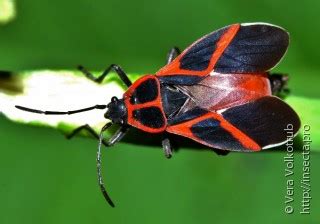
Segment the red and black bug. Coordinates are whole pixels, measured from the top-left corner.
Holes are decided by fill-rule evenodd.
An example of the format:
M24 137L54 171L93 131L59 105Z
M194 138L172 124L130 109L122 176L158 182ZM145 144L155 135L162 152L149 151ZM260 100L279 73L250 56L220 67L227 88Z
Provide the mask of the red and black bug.
M194 43L180 54L178 48L173 48L168 55L168 64L153 75L145 75L132 84L121 68L116 65L111 65L98 79L82 67L80 69L89 78L97 82L101 82L111 69L115 70L121 79L128 87L121 100L114 96L108 105L98 105L74 111L63 112L49 111L41 111L19 106L17 108L31 112L49 114L72 114L94 109L106 109L105 118L111 120L103 127L99 136L87 125L77 128L70 136L72 136L84 128L100 139L97 160L99 184L104 195L109 204L114 206L106 192L102 181L101 174L100 148L102 143L109 147L120 140L131 126L150 133L160 133L167 132L187 137L204 145L220 150L249 152L262 150L283 144L287 141L285 129L288 124L292 124L294 133L298 132L300 125L299 117L291 107L274 95L285 88L286 76L271 75L268 71L276 65L286 52L289 42L289 35L284 29L270 24L256 23L254 24L235 24L222 28L203 37ZM109 141L104 141L102 132L115 123L120 124L120 128ZM172 153L169 138L165 137L162 143L166 156L170 157Z

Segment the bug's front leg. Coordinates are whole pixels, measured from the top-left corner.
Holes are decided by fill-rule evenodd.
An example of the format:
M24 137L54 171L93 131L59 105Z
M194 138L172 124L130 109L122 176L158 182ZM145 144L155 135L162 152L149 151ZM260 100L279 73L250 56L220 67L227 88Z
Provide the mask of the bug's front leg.
M111 64L99 77L96 77L90 72L82 66L78 66L78 69L89 79L93 81L98 83L102 83L102 82L106 76L110 73L111 69L115 71L126 86L129 87L133 84L132 83L125 72L123 70L120 66L115 64Z
M129 129L129 127L127 126L121 126L109 140L107 142L104 138L102 141L102 144L108 147L109 146L111 146L120 141L126 134ZM67 139L70 139L76 135L81 131L84 130L88 131L91 135L97 139L99 139L99 136L91 126L87 124L85 124L73 130L70 134L66 135Z
M85 130L91 134L91 135L97 139L99 139L99 136L91 126L87 124L83 125L75 129L70 133L66 135L66 138L69 139L73 138L75 136L83 130ZM105 139L102 140L103 145L108 146L108 141L107 143Z
M162 147L165 155L168 159L172 157L172 148L169 138L168 139L167 137L163 139L162 142Z
M170 50L167 55L167 59L166 63L169 64L181 53L180 49L176 47L174 47L171 49Z
M121 126L115 133L108 141L108 146L111 146L120 141L127 133L129 129L129 126Z

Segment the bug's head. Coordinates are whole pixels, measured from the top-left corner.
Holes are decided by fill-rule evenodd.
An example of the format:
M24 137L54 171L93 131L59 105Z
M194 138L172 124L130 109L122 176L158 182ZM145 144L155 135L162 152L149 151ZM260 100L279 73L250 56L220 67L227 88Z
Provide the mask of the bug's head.
M113 123L123 124L127 123L127 109L126 107L123 99L118 99L117 97L113 97L112 96L111 101L107 106L107 111L104 115L104 116L106 119L110 119L112 122Z

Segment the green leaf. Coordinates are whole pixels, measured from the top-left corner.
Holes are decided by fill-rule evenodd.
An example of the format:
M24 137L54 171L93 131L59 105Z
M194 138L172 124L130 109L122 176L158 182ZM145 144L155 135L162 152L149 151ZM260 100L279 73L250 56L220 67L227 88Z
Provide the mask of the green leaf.
M84 124L88 124L98 132L107 121L104 117L104 111L97 110L71 115L60 115L50 116L39 114L25 112L15 108L15 104L35 109L46 110L65 111L78 109L91 106L98 104L107 104L113 96L121 97L125 88L117 76L112 74L106 78L102 84L96 83L88 79L80 71L71 71L63 70L59 71L45 70L41 71L28 71L16 73L2 73L0 81L0 111L7 117L13 121L26 124L40 126L46 126L54 128L65 134L69 133L74 129ZM320 113L320 99L315 99L304 97L289 95L285 99L296 111L300 116L302 123L302 127L306 125L310 125L312 134L313 150L320 150L320 120L317 118ZM140 76L136 74L129 74L130 79L134 81ZM111 135L111 131L106 133L106 137ZM88 136L88 133L84 132L81 135ZM94 72L95 76L102 73ZM301 136L304 128L301 128Z
M0 24L5 24L9 22L15 18L16 14L15 5L15 1L13 0L0 0Z
M65 134L69 133L75 128L85 124L88 124L98 132L107 121L104 117L104 111L97 110L71 115L62 115L50 116L39 114L25 112L14 107L17 105L43 110L47 110L64 111L80 109L98 104L106 104L110 101L112 96L116 96L121 97L124 91L124 87L119 79L116 75L111 74L106 78L102 84L95 83L87 78L79 71L58 71L44 70L42 71L28 71L16 73L3 72L0 77L0 111L11 120L21 123L39 126L46 126L54 128ZM137 79L139 75L131 74L129 76L131 80Z

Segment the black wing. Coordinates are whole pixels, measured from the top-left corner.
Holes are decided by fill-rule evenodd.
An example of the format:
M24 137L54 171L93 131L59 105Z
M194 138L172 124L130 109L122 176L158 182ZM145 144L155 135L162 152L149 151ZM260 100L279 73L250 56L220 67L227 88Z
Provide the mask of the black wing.
M289 44L289 34L283 29L279 27L268 24L247 24L249 25L242 24L237 34L221 56L215 66L214 71L221 73L249 73L264 72L269 70L274 67L278 63L285 53Z
M283 144L296 134L300 127L300 119L293 109L277 97L267 96L252 102L238 106L230 108L222 112L213 112L200 108L195 108L169 120L167 131L176 134L187 137L207 146L224 150L235 151L257 151Z
M222 113L222 116L229 122L243 132L260 145L263 149L268 148L285 143L289 137L294 137L291 135L296 135L300 127L300 119L294 110L287 104L278 98L273 96L266 96L249 103L228 109Z
M289 35L283 28L269 24L256 23L254 24L236 24L225 27L218 30L205 36L194 43L179 55L173 62L159 70L156 74L162 82L171 84L190 85L198 82L208 75L212 72L225 73L255 73L266 72L275 66L280 60L286 52L289 42Z

